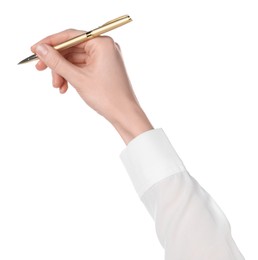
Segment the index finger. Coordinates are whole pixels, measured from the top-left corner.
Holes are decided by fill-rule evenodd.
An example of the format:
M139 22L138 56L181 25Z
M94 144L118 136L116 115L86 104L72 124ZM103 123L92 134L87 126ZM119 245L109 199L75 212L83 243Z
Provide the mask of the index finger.
M72 29L68 29L63 31L46 37L41 40L33 45L31 48L31 50L34 54L36 52L36 48L38 44L43 43L45 43L51 46L53 46L57 45L74 37L83 33L85 33L85 31ZM39 61L38 62L35 67L39 70L43 70L47 68L45 64L43 62Z
M31 49L32 52L35 53L36 47L38 44L43 43L47 44L51 46L54 46L66 41L81 34L85 33L85 31L78 30L72 29L68 29L63 31L46 37L41 40L32 46Z

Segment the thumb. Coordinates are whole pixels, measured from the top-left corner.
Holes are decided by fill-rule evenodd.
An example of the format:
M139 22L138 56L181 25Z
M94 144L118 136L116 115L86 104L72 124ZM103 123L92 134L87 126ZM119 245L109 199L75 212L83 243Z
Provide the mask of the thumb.
M39 44L36 48L36 53L40 60L45 63L45 65L67 80L67 81L74 80L75 75L77 71L75 66L64 58L59 52L52 47L46 44Z

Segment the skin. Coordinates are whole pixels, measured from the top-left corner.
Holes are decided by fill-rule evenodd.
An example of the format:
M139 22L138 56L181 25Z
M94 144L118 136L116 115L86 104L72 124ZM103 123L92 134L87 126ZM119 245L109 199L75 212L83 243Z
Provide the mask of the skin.
M110 37L102 36L80 44L76 46L60 52L51 47L71 38L83 33L83 31L70 29L47 37L43 39L31 47L32 52L36 53L40 61L36 64L36 68L40 71L50 68L52 72L52 83L54 87L59 89L60 93L63 94L67 92L69 85L75 88L79 95L89 106L106 119L113 125L124 141L127 144L135 137L144 132L153 129L153 127L140 105L133 90L128 76L126 70L119 46Z

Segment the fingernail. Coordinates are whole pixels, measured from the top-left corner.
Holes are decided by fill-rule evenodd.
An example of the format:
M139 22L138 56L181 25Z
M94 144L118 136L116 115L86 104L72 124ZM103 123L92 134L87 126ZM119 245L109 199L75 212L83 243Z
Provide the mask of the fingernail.
M47 55L48 51L48 50L45 44L39 44L36 48L36 52L39 56L43 56Z

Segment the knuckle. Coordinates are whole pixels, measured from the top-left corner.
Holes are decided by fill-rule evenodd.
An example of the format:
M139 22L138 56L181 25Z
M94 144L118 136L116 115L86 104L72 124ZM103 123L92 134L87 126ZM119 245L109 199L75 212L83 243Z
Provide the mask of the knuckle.
M113 38L112 38L109 36L103 36L103 40L105 43L105 44L110 46L115 44Z
M108 36L103 36L103 38L102 38L100 43L99 44L101 49L105 51L112 52L116 50L117 50L117 46L113 39L114 38L112 38Z
M69 28L64 31L66 32L72 32L76 30L73 28Z
M94 41L98 46L113 46L114 44L114 40L109 36L102 36L95 38Z

